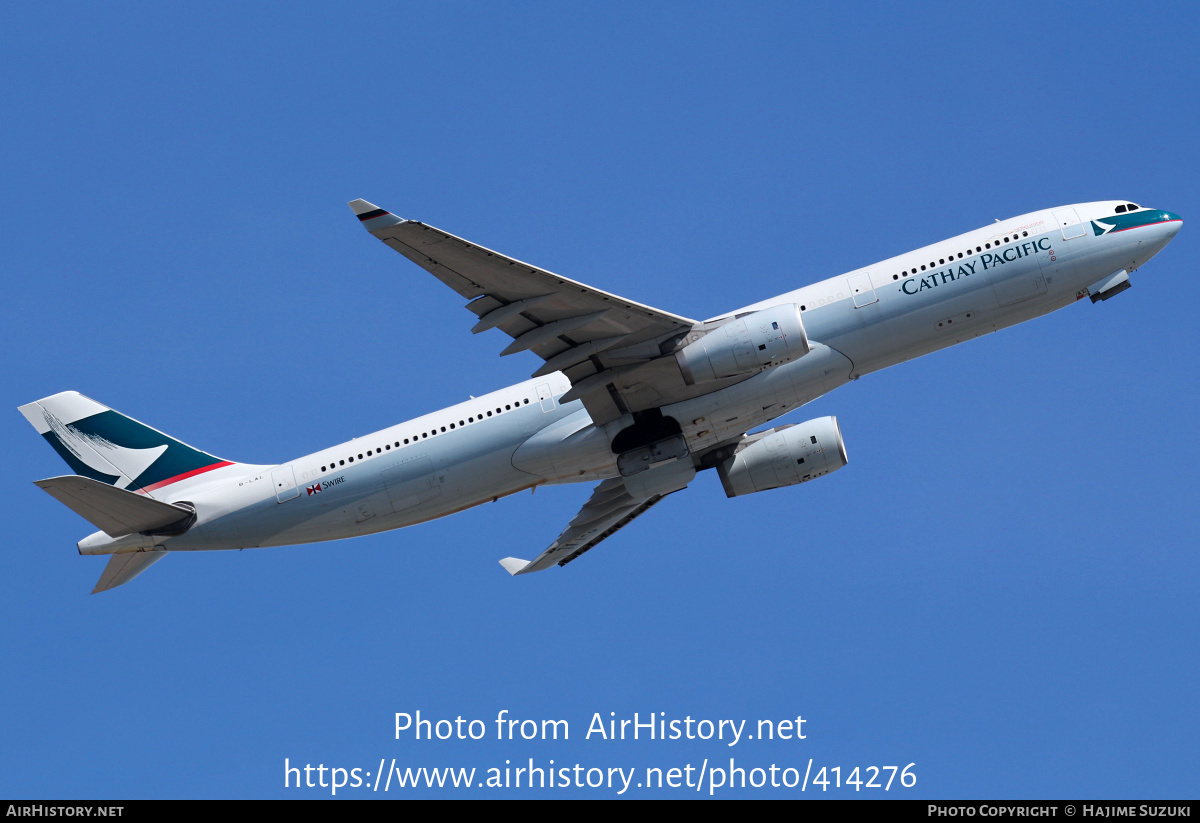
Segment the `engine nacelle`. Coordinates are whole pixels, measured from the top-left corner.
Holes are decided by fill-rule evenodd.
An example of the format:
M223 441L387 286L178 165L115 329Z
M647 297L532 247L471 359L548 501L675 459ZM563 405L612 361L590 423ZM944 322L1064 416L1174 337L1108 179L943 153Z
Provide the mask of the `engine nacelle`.
M733 455L716 467L728 498L801 483L825 475L846 465L848 461L842 436L835 417L829 416L748 436Z
M755 374L769 367L797 359L809 351L809 343L798 304L785 304L754 312L726 323L676 353L676 357L686 384L692 385L730 377Z

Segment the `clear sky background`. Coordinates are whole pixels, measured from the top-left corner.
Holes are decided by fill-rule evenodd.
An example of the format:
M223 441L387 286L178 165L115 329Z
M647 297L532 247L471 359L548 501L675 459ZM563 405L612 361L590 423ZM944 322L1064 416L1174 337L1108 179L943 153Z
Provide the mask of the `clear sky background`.
M0 21L2 316L7 592L0 605L0 796L70 798L328 796L328 789L283 790L284 761L376 771L381 758L410 766L559 766L758 767L913 766L918 785L886 794L913 797L1196 797L1198 705L1197 316L1192 286L1198 201L1196 6L1180 4L857 5L835 4L281 4L7 6ZM569 567L511 580L496 560L538 554L588 497L588 486L545 488L425 525L336 544L171 556L126 587L90 597L105 561L75 553L91 526L31 484L67 470L15 407L72 388L228 460L274 464L528 378L540 361L528 354L499 359L500 332L473 336L459 296L366 234L344 203L358 197L589 284L685 316L708 317L1010 216L1067 203L1121 198L1182 214L1184 230L1117 300L1088 303L853 382L783 420L838 415L851 464L819 482L728 501L711 471ZM746 720L805 717L804 741L584 741L595 713ZM488 720L483 741L394 740L393 714L419 710L424 717ZM495 741L498 711L520 719L568 719L569 742ZM606 788L534 791L547 796L612 797ZM630 790L636 796L696 796L691 790Z

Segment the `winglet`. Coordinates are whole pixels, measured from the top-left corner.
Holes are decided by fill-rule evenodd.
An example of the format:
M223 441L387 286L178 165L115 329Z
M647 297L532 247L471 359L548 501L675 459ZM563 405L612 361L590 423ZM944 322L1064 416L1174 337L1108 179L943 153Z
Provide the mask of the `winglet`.
M522 572L529 564L528 560L512 557L507 557L499 561L500 564L509 574L514 576Z
M348 203L354 213L369 231L373 231L399 224L405 221L367 201L359 198Z

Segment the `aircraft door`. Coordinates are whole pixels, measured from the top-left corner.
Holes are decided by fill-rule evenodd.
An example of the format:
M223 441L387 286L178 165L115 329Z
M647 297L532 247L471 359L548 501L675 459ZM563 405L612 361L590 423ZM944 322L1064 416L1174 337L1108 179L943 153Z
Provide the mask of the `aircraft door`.
M536 387L538 396L543 413L553 411L556 407L556 402L552 395L551 387L549 383L540 384Z
M869 271L861 271L847 277L847 284L853 297L855 307L859 308L877 302L878 298L872 285Z
M272 480L277 498L277 502L281 503L299 496L300 492L296 482L293 467L289 465L272 471Z
M1064 241L1083 236L1086 230L1074 208L1066 208L1053 211L1058 228L1062 231L1062 236Z

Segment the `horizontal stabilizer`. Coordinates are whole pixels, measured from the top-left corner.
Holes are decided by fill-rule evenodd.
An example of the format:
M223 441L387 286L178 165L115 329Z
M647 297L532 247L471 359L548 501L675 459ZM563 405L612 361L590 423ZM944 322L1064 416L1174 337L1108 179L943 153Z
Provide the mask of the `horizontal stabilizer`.
M187 508L167 503L81 476L63 476L34 482L41 488L111 537L119 537L136 533L150 533L192 517L194 512Z
M150 566L169 553L165 551L148 551L127 553L112 555L92 593L96 593L114 588L130 581Z
M514 576L522 572L531 562L527 560L513 557L507 557L499 561L502 566L509 574Z

